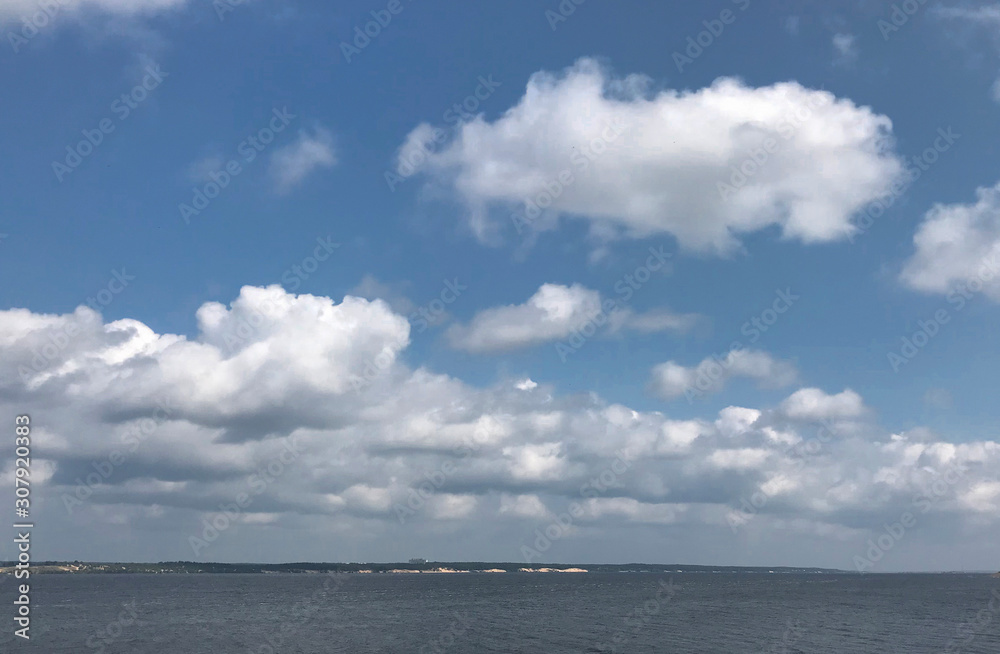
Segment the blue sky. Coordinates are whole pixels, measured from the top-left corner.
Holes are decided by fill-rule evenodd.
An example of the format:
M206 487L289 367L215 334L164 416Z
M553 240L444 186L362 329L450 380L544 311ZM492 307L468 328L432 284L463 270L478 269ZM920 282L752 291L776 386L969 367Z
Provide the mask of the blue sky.
M561 21L558 2L402 2L368 45L344 57L359 30L391 4L252 1L236 4L72 1L29 39L17 40L33 1L0 2L5 83L0 231L0 308L69 317L123 271L134 278L100 310L104 326L124 320L210 347L195 314L208 302L236 314L241 288L283 284L288 297L306 294L340 303L346 295L387 301L328 329L353 335L342 353L378 353L376 332L390 344L401 325L370 333L359 327L441 305L445 310L425 331L411 323L387 376L411 391L422 373L448 376L462 391L417 396L453 408L465 394L505 401L507 387L528 378L569 416L583 399L676 421L711 421L730 406L763 411L756 428L795 431L788 399L804 388L823 392L811 415L816 420L837 396L858 410L829 411L852 425L836 466L858 465L900 433L917 443L966 444L977 475L939 513L979 535L996 531L984 516L997 500L995 375L1000 363L1000 287L994 276L960 305L951 292L1000 250L1000 203L987 191L998 184L998 6L980 2L928 4L891 32L884 3L846 2L583 3ZM57 499L76 486L67 471L111 448L96 433L125 425L162 384L181 384L159 359L165 345L137 356L132 397L110 387L134 374L94 368L97 350L61 349L57 374L0 388L4 411L50 414L51 477L52 523L67 515ZM155 453L100 486L102 516L142 534L110 558L187 558L149 536L164 524L189 525L217 505L192 499L199 483L219 494L242 462L265 454L201 452L227 473L162 461ZM277 489L244 538L208 554L209 559L296 559L272 548L274 529L332 531L342 516L291 502ZM572 474L504 485L484 472L457 485L477 501L468 524L484 519L488 500L541 521L566 500ZM329 430L329 439L351 448L413 425L409 416L388 421L383 397L360 416L320 417L245 438L260 448L302 430ZM373 466L371 479L327 483L327 495L362 487L378 496L341 528L378 534L407 487L391 466L430 467L402 452ZM212 418L205 407L176 420L212 444L267 414L282 426L297 404L244 388L247 397ZM866 523L853 512L885 495L869 477L849 518L790 503L775 518L831 525L841 539L805 562L847 568ZM519 235L509 217L572 165L568 153L601 139L611 114L623 115L630 126L567 185L548 212ZM671 258L571 356L557 350L590 317L593 299L620 297L615 285L646 262L652 247ZM630 553L652 560L662 539L677 543L677 559L695 558L713 519L704 517L660 530L631 514L650 546ZM682 503L738 507L740 495L785 474L762 465ZM589 447L581 435L552 440L536 435L483 456L483 471L521 447L556 446L569 469L602 464L573 458ZM690 403L683 392L708 357L728 357L734 339L755 353L728 361L726 377ZM591 539L542 558L608 558L616 528L594 507ZM443 545L432 524L412 537L444 556L516 560L518 548ZM770 133L778 146L731 202L713 196ZM864 231L861 218L929 147L934 159ZM422 166L391 189L386 179L421 141L422 125L444 129L442 142L427 145ZM10 366L47 324L6 313ZM234 159L241 167L206 209L184 221L181 209ZM890 356L942 309L949 320L896 371ZM752 343L742 325L771 308L780 290L800 298ZM718 563L779 563L731 538L709 550ZM820 101L791 140L778 136L776 117ZM81 141L104 125L101 141L71 172L54 170ZM897 568L934 568L931 538L894 561ZM292 272L317 250L317 238L338 244L307 278ZM613 495L653 506L652 491L626 480ZM247 162L247 139L278 123L283 128ZM405 552L357 538L356 551L405 560ZM295 374L329 374L313 351ZM482 96L461 121L448 111L477 93ZM317 401L341 402L348 396L323 384ZM128 484L182 484L177 490L137 491ZM723 446L713 441L688 461L711 458ZM290 350L270 342L271 370ZM879 507L891 517L908 486ZM968 559L989 568L988 557L970 544ZM449 281L466 288L444 305ZM87 558L52 545L52 557ZM93 392L91 408L66 409ZM87 531L73 520L51 530ZM950 459L909 463L922 471ZM77 445L73 420L88 423ZM134 108L122 110L121 94L133 94ZM515 541L531 527L507 526ZM291 340L314 338L288 325ZM302 550L297 558L324 558L321 551ZM831 502L827 486L813 499Z

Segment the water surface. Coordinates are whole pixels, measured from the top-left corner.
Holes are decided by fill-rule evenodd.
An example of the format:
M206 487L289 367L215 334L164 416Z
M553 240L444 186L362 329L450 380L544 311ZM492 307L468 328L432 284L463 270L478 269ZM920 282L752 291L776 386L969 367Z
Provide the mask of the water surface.
M13 637L13 619L7 619L0 640L1 652L172 654L323 654L333 652L538 652L548 654L600 651L706 653L778 652L824 654L887 652L905 654L948 652L991 654L1000 653L1000 580L984 575L777 575L692 573L668 575L627 573L603 574L506 574L332 575L318 574L52 575L32 577L34 625L30 644ZM0 579L0 594L13 597L13 578Z

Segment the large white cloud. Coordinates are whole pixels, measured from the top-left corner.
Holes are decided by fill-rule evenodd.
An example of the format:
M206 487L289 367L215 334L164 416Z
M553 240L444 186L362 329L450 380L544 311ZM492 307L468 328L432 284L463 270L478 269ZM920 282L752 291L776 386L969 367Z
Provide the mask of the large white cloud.
M343 407L315 404L316 400L345 395L368 383L374 365L389 366L409 341L409 323L381 301L372 302L350 297L338 305L329 299L306 295L290 296L280 286L244 287L230 308L218 303L205 303L197 312L200 335L196 342L174 335L158 335L141 322L125 319L101 326L97 313L83 307L70 316L36 316L23 311L7 312L0 328L0 342L10 343L8 366L0 376L0 388L23 388L36 392L93 395L122 415L147 415L161 403L171 407L173 419L183 419L206 426L224 426L236 430L226 436L239 439L241 430L255 437L324 420Z
M989 440L953 444L925 431L891 435L872 423L857 394L798 391L777 408L727 407L716 416L680 420L607 402L592 394L565 395L544 384L505 379L486 389L406 364L399 356L408 344L408 323L383 302L290 295L278 287L245 288L230 306L208 302L198 312L199 333L193 338L157 333L133 319L107 323L89 308L56 317L17 310L0 312L0 408L6 416L29 412L33 421L33 517L53 530L39 557L111 558L194 559L188 538L203 535L204 524L243 493L251 498L231 528L197 558L259 560L259 548L273 545L276 558L362 560L375 558L406 559L414 547L456 558L480 552L493 559L520 560L520 545L575 500L580 507L564 551L554 548L545 559L560 560L593 545L621 542L620 529L651 529L634 543L661 543L665 526L677 558L694 560L707 542L719 543L721 558L741 561L742 541L731 533L734 521L774 551L794 552L804 546L827 548L817 562L846 567L871 530L913 508L914 497L951 469L960 471L921 519L928 529L907 538L911 549L936 536L935 525L958 525L981 540L996 536L1000 445ZM738 512L741 500L765 493L768 501L753 518ZM289 555L286 530L315 537ZM809 421L822 416L835 437L817 438ZM0 450L0 476L12 476L12 450ZM333 541L351 549L329 550ZM586 558L609 557L595 550Z
M601 236L672 234L686 247L702 250L728 251L738 246L740 235L777 225L784 236L810 243L844 239L855 230L850 220L865 204L887 193L902 176L901 161L883 148L891 133L891 120L864 106L791 82L756 88L726 77L698 91L651 91L652 81L641 75L614 78L593 59L582 59L561 75L540 72L531 77L522 100L492 123L480 116L462 125L454 139L435 150L428 125L418 126L399 152L400 173L412 174L416 168L440 184L453 188L469 207L472 228L484 240L494 239L510 226L513 210L518 231L550 228L558 215L582 218Z
M924 217L914 236L915 253L905 262L900 279L909 287L925 292L945 294L954 291L967 296L981 291L994 300L1000 301L1000 184L994 187L977 189L977 202L968 204L935 205Z

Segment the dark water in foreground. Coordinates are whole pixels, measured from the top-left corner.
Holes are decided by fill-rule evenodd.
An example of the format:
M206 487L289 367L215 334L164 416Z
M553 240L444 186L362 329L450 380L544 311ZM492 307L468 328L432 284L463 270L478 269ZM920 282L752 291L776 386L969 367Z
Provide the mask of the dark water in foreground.
M0 579L0 595L6 608L0 652L175 654L306 654L336 652L538 652L548 654L609 651L617 638L619 652L745 653L764 652L920 654L945 651L984 654L1000 653L1000 580L981 575L874 575L862 576L689 574L586 574L372 575L64 575L32 577L33 619L30 644L12 636L13 578Z

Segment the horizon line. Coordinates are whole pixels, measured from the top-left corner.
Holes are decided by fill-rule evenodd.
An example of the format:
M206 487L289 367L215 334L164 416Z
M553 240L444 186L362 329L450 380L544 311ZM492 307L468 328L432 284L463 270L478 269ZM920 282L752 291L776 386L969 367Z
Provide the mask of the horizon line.
M545 568L593 566L614 567L648 566L663 568L675 567L713 569L725 568L744 569L820 570L829 573L860 574L1000 574L993 570L922 570L870 571L861 572L854 570L816 566L790 565L744 565L632 562L624 563L603 563L599 562L581 563L561 563L547 562L527 563L511 561L470 561L424 560L419 563L407 561L304 561L268 562L243 561L239 562L211 561L204 562L185 560L163 561L94 561L72 560L47 560L32 562L28 569L56 565L162 565L181 564L195 566L338 566L364 566L368 565L385 566L419 566L473 564L514 566L522 568ZM0 567L14 567L17 561L0 561Z

